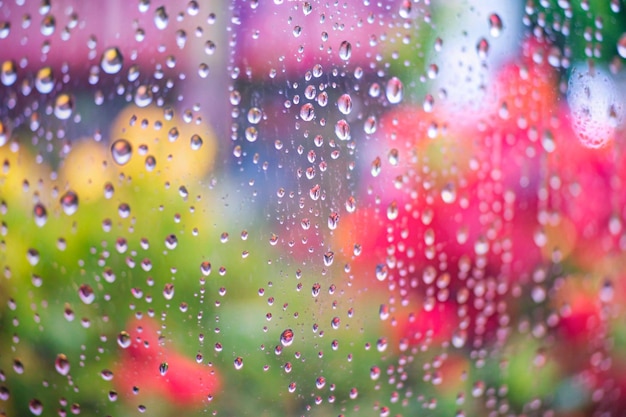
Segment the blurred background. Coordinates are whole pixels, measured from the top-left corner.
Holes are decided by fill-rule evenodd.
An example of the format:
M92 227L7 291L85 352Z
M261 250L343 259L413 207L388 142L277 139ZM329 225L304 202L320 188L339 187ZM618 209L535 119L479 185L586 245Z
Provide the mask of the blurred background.
M621 416L626 411L625 233L626 199L625 108L626 11L621 1L570 1L507 2L395 0L327 2L280 0L91 2L0 0L0 416L64 415L379 416Z

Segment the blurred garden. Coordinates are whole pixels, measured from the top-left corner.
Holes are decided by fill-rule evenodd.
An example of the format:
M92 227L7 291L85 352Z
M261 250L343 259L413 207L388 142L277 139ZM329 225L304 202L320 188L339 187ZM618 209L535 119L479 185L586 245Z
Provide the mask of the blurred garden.
M285 0L78 2L68 0L0 1L0 416L56 415L121 416L141 415L294 416L626 416L626 147L625 108L626 11L620 0L570 2L562 0L483 2L402 0L325 2Z

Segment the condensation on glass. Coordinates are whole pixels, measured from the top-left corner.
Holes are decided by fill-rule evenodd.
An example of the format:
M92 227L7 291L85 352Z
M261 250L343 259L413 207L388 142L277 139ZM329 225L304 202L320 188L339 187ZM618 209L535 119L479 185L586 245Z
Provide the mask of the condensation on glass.
M133 1L0 0L0 415L36 415L407 416L620 416L626 408L626 286L624 277L626 196L625 107L626 12L620 0L499 2L415 0Z

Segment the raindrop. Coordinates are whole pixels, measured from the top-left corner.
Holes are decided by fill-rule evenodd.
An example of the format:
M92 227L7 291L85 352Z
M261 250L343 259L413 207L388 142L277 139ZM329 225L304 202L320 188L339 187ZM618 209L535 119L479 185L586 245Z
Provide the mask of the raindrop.
M139 107L145 107L151 104L152 100L152 91L147 85L142 85L137 88L134 98L135 104Z
M300 116L302 120L306 121L310 121L315 117L315 113L314 106L310 103L306 103L302 106L301 107L300 112Z
M165 376L166 375L169 368L169 366L167 362L162 362L159 366L159 372L161 376Z
M170 283L166 283L168 284L165 284L163 291L164 298L167 300L172 300L173 297L175 292L174 285Z
M68 119L71 115L73 111L74 107L74 100L72 96L68 94L63 93L58 96L55 101L54 112L55 116L60 120L64 120Z
M325 378L320 376L316 380L316 385L317 389L323 389L326 383L326 379Z
M387 278L388 274L388 269L387 265L383 264L377 264L375 273L376 277L379 281L383 281Z
M68 375L68 374L70 370L70 365L68 360L65 354L58 354L55 361L55 367L58 373L62 375Z
M331 327L336 330L340 327L340 323L341 321L339 317L333 317L331 320Z
M350 135L350 126L346 120L342 119L336 123L335 128L335 133L338 138L343 141L349 140L351 136Z
M339 53L339 57L343 60L349 60L351 56L352 50L352 46L349 41L344 41L340 44Z
M350 95L348 94L344 94L339 97L337 104L339 110L342 114L347 115L352 111L352 99Z
M444 203L449 204L453 203L456 199L456 190L454 184L450 183L448 183L442 188L441 193L441 197Z
M260 121L262 117L262 110L257 107L253 107L249 109L247 116L248 122L252 124L258 124Z
M44 67L39 69L36 75L35 82L35 86L38 91L42 94L48 94L53 90L54 86L54 78L53 73L51 67Z
M60 202L63 210L66 215L70 215L74 214L77 210L79 201L78 196L74 191L68 191L61 197Z
M53 34L55 30L56 25L56 21L53 15L46 15L42 20L40 29L42 34L45 36L49 36Z
M14 84L17 79L17 73L16 64L14 60L8 60L3 62L0 71L0 80L2 84L8 87Z
M100 64L104 72L108 74L115 74L119 72L122 68L123 64L123 57L121 53L117 47L112 47L105 50L102 55Z
M489 45L488 41L484 38L481 38L477 44L476 48L478 55L480 59L484 60L487 58L489 50Z
M626 32L620 36L620 37L617 43L617 51L618 53L621 57L626 59Z
M193 150L198 150L202 147L203 143L203 139L197 134L193 134L190 139L190 143L192 151Z
M502 21L499 15L494 13L489 16L489 27L490 35L495 38L499 37L501 35L503 27Z
M80 298L83 303L88 304L92 304L95 299L95 295L93 290L92 287L87 284L82 284L79 288L78 293Z
M328 251L323 255L325 267L326 266L328 266L332 265L334 258L334 252L330 251Z
M286 347L291 345L293 342L294 337L294 333L292 329L287 329L282 332L282 333L280 337L280 341L282 345Z
M401 81L396 77L392 77L387 83L385 93L386 91L386 96L388 101L392 104L396 104L401 102L403 98L403 85Z
M115 163L119 165L123 165L127 164L130 160L132 155L132 146L128 140L124 139L117 139L111 146L111 151L112 157Z
M412 4L411 0L403 0L400 7L399 14L401 18L406 19L410 18L412 8Z
M32 414L38 416L42 414L43 410L43 406L41 402L37 399L31 399L29 403L29 409Z
M236 357L234 361L234 366L236 370L238 370L242 369L243 365L244 365L242 357Z
M169 18L164 6L160 6L162 7L158 7L155 11L154 22L156 26L159 30L162 30L166 28L168 24Z
M40 227L41 227L46 224L47 218L47 211L45 207L42 203L37 203L34 208L33 211L34 216L36 225Z

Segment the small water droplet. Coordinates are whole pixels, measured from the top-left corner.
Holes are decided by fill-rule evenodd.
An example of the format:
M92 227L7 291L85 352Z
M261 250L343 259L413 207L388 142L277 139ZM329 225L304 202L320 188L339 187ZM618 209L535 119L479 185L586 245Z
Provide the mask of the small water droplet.
M244 365L243 358L239 356L240 357L236 357L234 361L234 366L236 370L238 370L242 369L243 365Z
M168 363L166 362L162 362L159 366L159 372L161 376L165 376L167 374L169 367Z
M164 6L160 6L162 7L158 7L155 11L154 22L156 26L159 30L164 30L167 26L169 21L169 17L166 11Z

